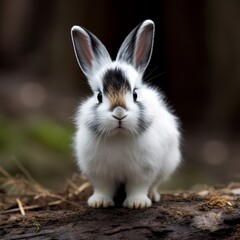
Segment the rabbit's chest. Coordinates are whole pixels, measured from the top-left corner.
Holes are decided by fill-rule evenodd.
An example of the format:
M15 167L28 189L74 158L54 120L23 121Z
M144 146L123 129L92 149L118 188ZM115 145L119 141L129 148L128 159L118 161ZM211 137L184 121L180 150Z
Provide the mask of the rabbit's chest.
M95 153L92 157L90 161L92 161L96 164L103 164L106 166L112 167L116 167L128 165L133 164L137 161L138 157L135 152L133 148L137 149L135 145L135 147L131 145L125 144L121 144L117 143L119 144L112 144L109 146L105 144L99 146L95 149Z
M99 144L96 149L93 147L91 151L89 151L89 155L87 158L88 169L94 174L108 176L119 181L124 181L134 175L145 174L150 174L154 171L155 166L149 154L148 149L145 149L135 143L130 142L112 141L111 144Z

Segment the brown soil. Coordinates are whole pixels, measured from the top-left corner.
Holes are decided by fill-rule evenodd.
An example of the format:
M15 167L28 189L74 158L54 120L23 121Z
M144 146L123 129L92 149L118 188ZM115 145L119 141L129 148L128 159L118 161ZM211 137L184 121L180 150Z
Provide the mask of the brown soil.
M209 188L199 192L179 192L162 194L162 198L160 203L154 204L150 208L142 210L134 210L126 209L120 206L103 209L92 209L87 206L86 202L87 198L91 193L91 188L87 182L77 177L68 181L67 185L61 193L53 193L45 189L22 178L18 179L6 176L5 180L0 187L0 239L110 239L199 239L203 238L208 239L240 239L240 184L231 184L217 188Z

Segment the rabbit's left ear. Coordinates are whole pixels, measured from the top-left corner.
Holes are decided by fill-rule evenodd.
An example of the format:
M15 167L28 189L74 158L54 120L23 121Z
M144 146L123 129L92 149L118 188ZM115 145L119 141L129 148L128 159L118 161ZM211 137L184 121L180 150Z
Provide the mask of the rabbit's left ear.
M136 70L142 73L144 72L150 60L152 52L154 35L154 22L151 20L146 20L143 22L134 29L126 38L122 44L118 52L116 60L126 62L132 65L136 68Z

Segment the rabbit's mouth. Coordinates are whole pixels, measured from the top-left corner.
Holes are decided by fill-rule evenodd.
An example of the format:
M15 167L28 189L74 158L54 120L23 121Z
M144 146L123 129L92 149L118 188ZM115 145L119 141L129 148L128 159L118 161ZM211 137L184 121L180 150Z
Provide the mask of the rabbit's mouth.
M120 120L118 123L118 127L116 128L124 128L122 126L122 122Z
M123 119L126 118L126 115L122 116L124 117L117 117L114 115L112 115L114 119L115 118L117 122L117 127L115 128L124 128L123 123Z
M126 124L124 124L124 123L121 119L120 121L119 119L118 124L116 128L122 130L127 130Z
M127 130L122 121L120 120L119 120L116 127L114 128L117 130Z

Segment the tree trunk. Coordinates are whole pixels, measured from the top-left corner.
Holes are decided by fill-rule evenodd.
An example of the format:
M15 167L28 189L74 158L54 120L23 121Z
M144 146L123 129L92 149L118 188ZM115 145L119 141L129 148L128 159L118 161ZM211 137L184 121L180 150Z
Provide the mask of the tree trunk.
M188 192L168 193L162 194L162 200L158 203L154 203L152 207L142 210L133 210L120 207L113 207L105 209L94 209L87 207L86 200L89 191L85 194L76 195L72 197L71 201L78 205L78 207L65 203L53 205L48 204L44 207L32 207L32 210L27 210L27 206L25 206L26 213L24 217L19 213L12 213L10 210L0 213L0 239L88 239L148 239L240 239L240 185L232 185L227 187L219 189L213 188L199 192Z

